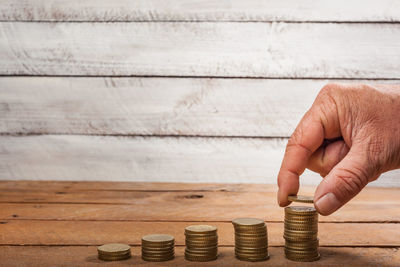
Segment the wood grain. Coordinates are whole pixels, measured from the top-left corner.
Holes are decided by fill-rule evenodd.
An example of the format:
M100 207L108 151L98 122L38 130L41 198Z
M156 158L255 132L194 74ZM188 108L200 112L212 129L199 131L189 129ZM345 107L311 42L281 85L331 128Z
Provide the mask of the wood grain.
M199 266L199 262L191 262L184 260L184 247L175 247L176 257L173 261L160 263L148 262L142 261L140 257L141 253L139 247L132 247L131 252L133 256L130 260L115 262L103 262L97 259L97 251L95 246L0 246L0 257L4 266L15 267L26 267L83 266L139 266ZM400 251L396 248L380 248L320 247L321 259L315 262L307 263L307 266L336 267L346 266L359 267L373 266L394 267L400 263ZM235 259L234 252L232 247L218 247L219 257L217 261L201 263L201 266L230 266L234 267L263 266L280 266L295 267L304 266L304 263L299 263L287 260L284 256L283 248L279 247L269 247L270 259L266 262L245 262Z
M208 79L146 78L70 78L48 77L1 77L0 82L0 133L45 134L119 134L126 135L235 136L276 136L281 137L290 136L296 125L313 101L318 92L328 81L312 80Z
M20 180L16 181L10 180L2 180L0 183L0 190L8 191L11 190L18 190L22 191L29 190L34 190L40 192L45 191L49 192L58 191L70 192L68 191L128 191L161 192L165 191L172 192L208 192L212 191L233 192L275 192L275 185L265 184L238 184L232 183L228 184L212 183L177 183L155 182L119 182L107 181L103 182L83 181L61 181L47 180L43 181L25 180ZM386 189L369 187L367 192L374 191L379 192L381 191L398 192L394 189ZM313 189L311 187L305 186L301 188L308 191Z
M229 183L225 184L217 183L184 183L162 182L120 182L104 181L100 182L88 181L64 181L46 180L42 181L32 180L2 180L0 183L0 190L5 191L20 191L21 193L34 190L39 193L45 191L51 194L55 192L78 192L82 191L86 192L97 191L113 191L152 192L257 192L276 193L276 183L272 184L263 184ZM398 195L398 188L387 188L373 187L371 182L357 197L363 197L363 199L372 199L376 197L381 200L389 200L397 199ZM313 194L315 187L313 186L302 185L300 189L300 194Z
M273 23L89 23L27 23L1 22L0 27L0 75L18 75L141 76L180 76L310 78L373 78L399 79L398 72L400 66L400 24L392 24Z
M2 135L0 139L0 177L11 180L24 179L46 180L50 179L63 180L77 180L106 181L112 179L116 181L160 181L180 182L184 181L210 183L217 181L231 183L249 182L256 183L276 183L276 178L282 159L287 139L251 138L203 138L147 137L84 136L62 135L19 136L10 136ZM398 171L392 171L385 174L371 185L388 186L398 186ZM306 172L301 180L302 184L317 184L322 180L316 173Z
M22 190L18 188L0 190L0 219L72 220L155 221L230 221L237 217L259 217L271 222L283 221L283 209L276 204L276 186L270 191L259 192L255 191L251 192L191 191L175 191L171 192L157 191L157 185L153 184L154 191L124 191L90 190L84 191L58 190L54 191L50 188L45 187L41 190ZM321 216L319 221L328 222L400 222L400 197L397 190L391 189L366 188L343 208L328 217ZM301 188L301 193L307 195L313 195L313 189ZM205 211L199 214L198 209Z
M40 202L36 204L32 203L0 203L0 219L7 220L21 219L48 220L72 220L77 221L81 220L102 221L151 221L155 220L162 221L195 221L199 222L216 221L230 221L234 218L241 217L261 217L270 222L278 222L283 220L283 209L278 207L275 202L271 202L265 203L260 201L259 205L245 204L238 204L233 207L220 204L214 204L209 201L182 201L178 200L174 203L168 202L169 206L159 206L158 203L151 205L147 203L143 204L138 201L138 204L120 204L116 205L96 204L65 204L55 203L49 204ZM328 217L320 217L320 222L369 222L384 223L389 222L396 223L400 222L399 214L400 208L398 203L364 203L354 200L338 211L334 214ZM204 214L198 210L200 209L208 212Z
M340 0L336 1L322 0L317 1L303 0L294 1L286 0L271 0L267 1L253 0L242 1L238 0L213 0L209 1L187 0L175 0L171 3L161 0L115 0L111 2L104 0L84 0L78 1L56 0L27 0L23 1L3 0L0 6L0 20L15 21L135 21L277 21L355 21L359 22L366 21L383 21L387 22L400 21L400 15L398 11L400 7L399 2L394 0Z
M0 245L98 245L106 243L125 243L133 245L140 245L142 236L154 233L167 233L173 235L177 245L184 245L184 228L189 225L198 224L193 222L131 222L109 221L48 221L26 220L9 220L0 222L0 231L3 233L0 236ZM350 223L343 224L339 223L320 223L318 235L320 240L320 246L370 246L389 247L400 246L400 224ZM211 224L218 227L219 245L230 246L234 245L234 238L233 227L231 223L223 223L217 222ZM283 223L268 223L268 232L269 246L281 246L284 244L283 235Z
M95 134L144 135L213 136L232 136L289 137L303 115L311 105L320 89L331 80L290 80L236 79L122 78L71 78L49 77L0 77L0 133L11 134ZM395 83L399 81L387 81L379 80L372 83ZM373 81L356 81L360 83L370 83Z

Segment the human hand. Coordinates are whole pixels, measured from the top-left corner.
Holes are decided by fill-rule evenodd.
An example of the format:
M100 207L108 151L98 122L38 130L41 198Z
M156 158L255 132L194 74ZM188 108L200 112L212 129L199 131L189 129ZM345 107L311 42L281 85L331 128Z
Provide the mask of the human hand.
M328 84L319 93L312 106L303 117L288 142L278 178L278 202L280 206L285 206L290 203L287 199L287 195L296 195L299 189L299 177L306 168L319 173L324 178L317 188L314 197L315 208L321 215L329 215L341 207L357 194L370 182L378 178L380 174L400 167L400 85L379 85L373 86L357 84Z

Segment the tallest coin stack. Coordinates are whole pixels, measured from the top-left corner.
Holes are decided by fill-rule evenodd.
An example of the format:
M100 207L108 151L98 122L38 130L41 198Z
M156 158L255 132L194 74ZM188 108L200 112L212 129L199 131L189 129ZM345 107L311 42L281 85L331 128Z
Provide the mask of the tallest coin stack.
M319 241L317 236L318 232L318 214L314 207L298 206L285 207L284 235L285 243L285 252L286 258L295 261L299 261L308 262L318 260L320 256L318 251Z

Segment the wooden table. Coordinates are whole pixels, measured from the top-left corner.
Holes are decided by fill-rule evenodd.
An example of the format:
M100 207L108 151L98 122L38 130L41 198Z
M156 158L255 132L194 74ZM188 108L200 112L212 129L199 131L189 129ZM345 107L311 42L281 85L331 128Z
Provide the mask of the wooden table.
M367 188L348 205L330 217L320 217L319 231L321 260L313 263L296 263L285 259L283 253L283 210L276 205L276 187L272 185L217 184L130 183L107 182L64 182L2 181L0 185L0 266L119 266L131 265L150 266L338 266L400 266L400 189ZM230 222L234 217L258 217L266 220L269 234L270 253L271 257L268 262L254 263L241 262L234 258L233 247L234 243L233 228ZM217 261L202 264L185 261L183 257L184 243L183 231L186 225L204 223L218 226L219 240L219 257ZM151 233L166 233L174 235L176 239L176 260L159 264L143 262L140 258L140 240L142 236ZM106 263L99 261L96 256L96 245L118 242L132 245L133 257L128 261ZM302 194L312 194L314 188L302 187Z

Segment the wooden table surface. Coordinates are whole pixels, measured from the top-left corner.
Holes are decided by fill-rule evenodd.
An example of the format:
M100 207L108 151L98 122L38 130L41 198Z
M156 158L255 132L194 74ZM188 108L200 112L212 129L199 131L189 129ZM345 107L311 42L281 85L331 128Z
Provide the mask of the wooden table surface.
M400 189L367 188L348 205L333 215L326 217L320 217L319 232L321 259L313 263L295 263L284 258L283 245L283 209L276 204L276 185L216 184L137 183L103 182L1 181L0 186L0 266L120 266L131 265L152 266L329 266L400 266ZM240 261L234 258L234 243L233 228L230 221L237 217L256 217L264 219L267 223L271 258L268 262L250 263ZM219 240L219 257L217 261L205 263L194 263L183 260L185 225L204 223L218 226ZM150 233L166 233L174 235L176 240L176 259L163 263L150 263L140 260L140 240L142 236ZM114 242L128 243L132 246L133 258L119 262L102 262L97 259L96 245ZM302 187L301 194L313 194L313 188Z

